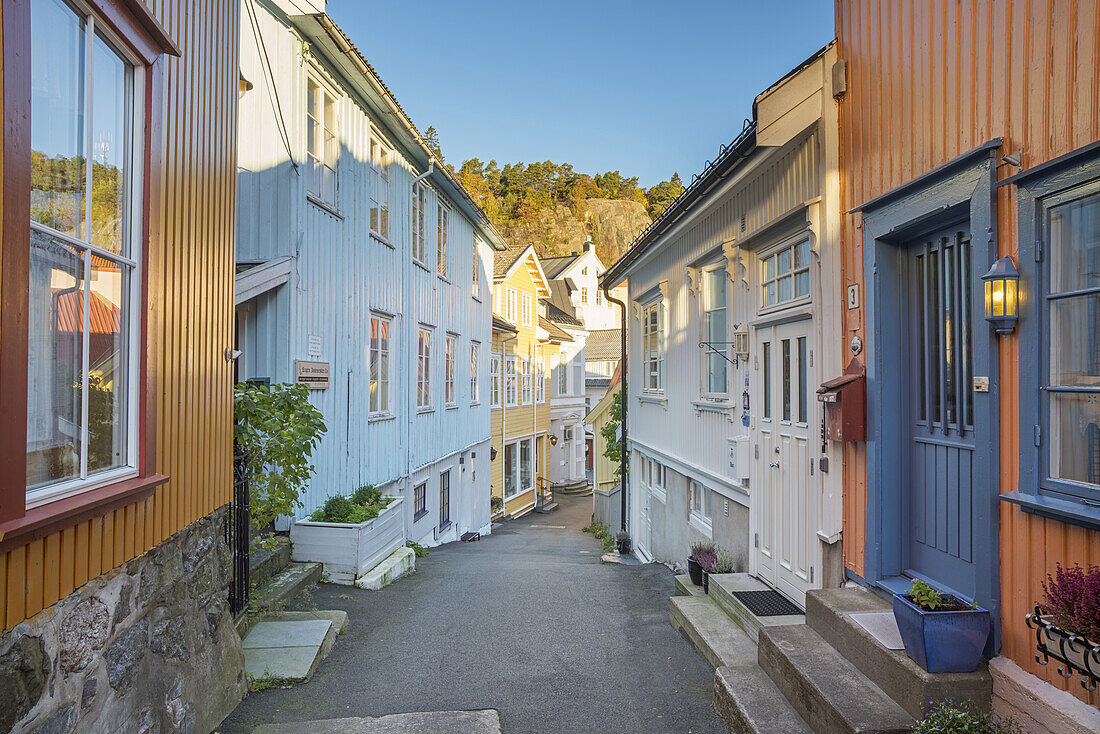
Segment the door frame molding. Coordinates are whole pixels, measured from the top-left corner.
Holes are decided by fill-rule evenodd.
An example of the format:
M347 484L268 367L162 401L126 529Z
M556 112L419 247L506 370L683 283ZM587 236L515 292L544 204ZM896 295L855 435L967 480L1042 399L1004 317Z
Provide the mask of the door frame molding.
M902 432L887 416L894 415L900 399L908 400L909 391L893 363L909 330L898 331L906 289L901 288L906 243L916 235L965 220L970 223L973 278L977 279L998 256L996 205L996 154L1000 141L995 139L859 208L862 214L865 304L867 405L865 580L889 590L904 571L907 512L903 506L908 430ZM975 461L973 472L975 490L988 493L974 504L975 602L989 610L994 624L993 651L999 647L1000 594L999 571L999 369L997 340L991 329L983 328L973 334L975 353L985 351L990 385L988 394L974 396L975 423L989 427L987 460Z

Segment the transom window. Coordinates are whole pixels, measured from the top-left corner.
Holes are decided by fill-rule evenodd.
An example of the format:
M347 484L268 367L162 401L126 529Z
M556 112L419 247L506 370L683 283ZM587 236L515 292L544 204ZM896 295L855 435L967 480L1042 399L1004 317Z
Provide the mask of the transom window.
M809 264L809 242L805 240L783 248L763 259L760 264L761 306L768 307L795 300L808 296L810 287Z
M414 186L412 204L413 210L412 255L415 260L423 264L425 259L425 211L427 204L427 188L419 183Z
M37 0L31 4L31 215L29 254L26 484L30 506L136 471L137 435L137 390L141 269L139 227L140 158L144 148L138 111L143 108L138 70L118 49L96 19L59 0Z
M432 332L430 328L420 327L418 331L418 357L417 380L417 408L426 409L431 407L431 382L430 378L431 344Z
M456 367L456 354L457 336L448 333L445 340L445 405L452 406L456 404L456 381L455 377Z
M370 155L371 181L369 185L370 193L370 227L372 233L388 241L389 237L389 205L390 201L389 182L389 168L391 152L387 145L377 136L372 135L370 139Z
M438 273L442 276L446 276L448 271L447 267L448 263L447 258L448 231L450 210L442 200L439 200L437 204L437 232L438 254Z
M728 346L727 342L726 271L724 266L703 271L703 322L702 326L704 345L704 368L705 392L712 395L724 395L728 392L727 383Z
M337 176L339 151L337 136L336 98L321 82L311 75L307 80L307 190L318 201L331 207L337 207L338 180Z
M664 360L664 321L662 304L658 302L644 308L642 323L643 375L643 390L653 392L659 392L664 390L663 372Z
M370 414L382 414L389 413L391 409L389 398L390 366L390 332L392 325L392 319L383 316L373 315L370 322Z

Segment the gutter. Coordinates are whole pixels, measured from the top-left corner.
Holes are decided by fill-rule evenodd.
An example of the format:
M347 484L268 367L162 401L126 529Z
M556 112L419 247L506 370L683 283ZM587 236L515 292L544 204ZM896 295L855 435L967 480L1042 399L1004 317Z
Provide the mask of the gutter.
M627 503L628 457L627 445L628 427L627 417L628 401L627 346L627 306L624 302L612 296L608 285L605 281L601 286L606 300L617 305L621 313L621 358L620 370L621 374L621 445L620 455L621 475L621 530L627 533Z

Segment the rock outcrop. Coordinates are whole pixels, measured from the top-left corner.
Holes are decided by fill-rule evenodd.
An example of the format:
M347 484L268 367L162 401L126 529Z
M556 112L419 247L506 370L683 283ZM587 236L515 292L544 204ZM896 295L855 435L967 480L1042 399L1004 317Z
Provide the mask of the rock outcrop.
M568 207L560 205L540 210L533 222L512 222L502 233L511 247L533 245L540 257L552 257L580 251L586 239L591 238L596 248L597 254L605 265L609 265L625 252L634 239L650 222L643 204L633 201L590 198L577 217Z

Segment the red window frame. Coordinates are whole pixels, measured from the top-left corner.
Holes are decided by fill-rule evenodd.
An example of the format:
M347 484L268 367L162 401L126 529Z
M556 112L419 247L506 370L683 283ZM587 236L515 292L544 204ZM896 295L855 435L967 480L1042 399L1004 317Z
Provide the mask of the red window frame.
M158 196L162 173L166 55L181 56L180 50L142 0L80 0L131 49L145 69L143 174L140 201L142 216L140 244L142 254L140 323L138 476L28 509L26 505L26 448L31 150L30 139L31 102L30 5L36 0L0 0L3 14L3 215L1 225L4 245L0 254L0 464L5 469L0 480L0 553L62 529L147 497L168 478L155 472L156 423L155 370L147 334L157 325L158 307L155 297L159 262L156 244L160 244Z

